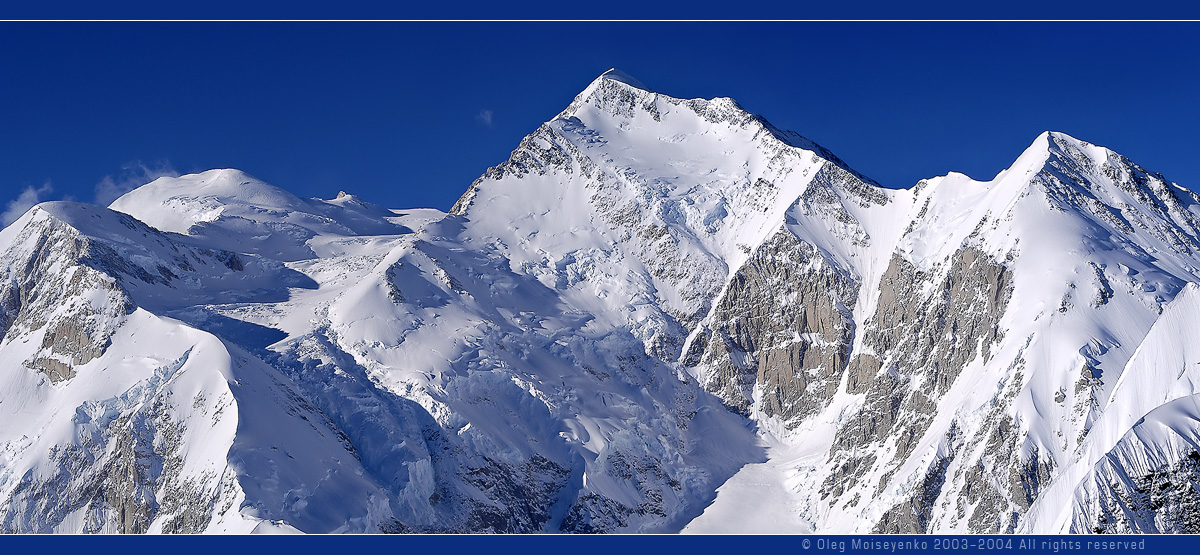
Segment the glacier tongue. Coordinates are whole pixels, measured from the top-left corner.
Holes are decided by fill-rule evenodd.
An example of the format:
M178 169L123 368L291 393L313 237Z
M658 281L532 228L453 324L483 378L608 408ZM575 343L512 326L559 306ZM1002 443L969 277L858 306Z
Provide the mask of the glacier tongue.
M102 207L70 203L40 204L0 234L0 530L19 532L668 532L1195 531L1198 354L1195 322L1200 316L1200 198L1110 150L1055 132L1044 133L1007 169L986 182L951 173L902 190L884 189L805 137L778 129L730 99L678 99L658 93L618 70L609 70L471 185L450 212L385 209L343 192L332 200L302 199L239 171L226 169L156 180Z

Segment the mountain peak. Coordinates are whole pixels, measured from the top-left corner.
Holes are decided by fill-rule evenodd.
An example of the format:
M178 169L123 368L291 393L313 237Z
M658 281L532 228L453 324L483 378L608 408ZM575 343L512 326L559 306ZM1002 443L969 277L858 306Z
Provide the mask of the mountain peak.
M1063 132L1050 130L1045 130L1038 134L1026 149L1026 152L1031 151L1045 152L1056 147L1060 147L1063 145L1090 145L1090 143L1083 141Z
M1036 149L1060 156L1077 157L1081 154L1093 159L1103 160L1111 154L1113 150L1074 137L1066 133L1055 131L1044 131L1035 140L1029 149Z
M208 188L219 187L228 183L241 184L247 182L255 182L262 183L259 179L241 170L234 168L216 168L192 174L187 174L175 177L160 178L154 181L160 181L182 180L177 182L194 184Z
M130 192L125 196L142 194L154 189L160 189L177 194L211 195L237 197L254 197L254 202L280 202L290 206L294 196L255 177L241 170L229 168L207 170L202 172L174 177L161 177Z
M635 78L616 68L611 68L597 77L575 97L573 101L559 116L573 115L585 104L591 103L605 105L615 101L620 104L645 96L653 97L657 93Z
M611 68L599 76L595 81L610 80L626 84L636 88L650 92L655 92L640 81L626 73L616 68Z
M215 219L230 205L242 205L274 210L303 211L307 205L304 201L284 190L266 183L242 171L228 168L211 170L177 177L163 177L127 193L109 205L112 209L130 214L160 230L186 233L194 224Z
M1044 131L1038 138L1039 142L1043 140L1047 143L1047 148L1062 153L1068 151L1079 151L1087 149L1094 149L1098 148L1104 151L1106 156L1108 149L1104 149L1086 141L1081 140L1062 132L1052 131Z
M1078 160L1081 156L1101 161L1107 157L1109 150L1075 138L1065 133L1047 130L1040 133L1018 157L1009 168L1000 172L993 181L998 180L1005 175L1026 174L1033 174L1043 171L1052 160Z

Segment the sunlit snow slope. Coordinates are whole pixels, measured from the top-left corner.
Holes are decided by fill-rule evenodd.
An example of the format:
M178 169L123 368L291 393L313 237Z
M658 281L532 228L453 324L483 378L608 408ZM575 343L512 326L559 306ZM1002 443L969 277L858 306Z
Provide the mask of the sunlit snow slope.
M565 110L523 140L507 161L485 172L450 211L388 210L342 192L332 200L304 199L229 168L156 180L103 207L65 202L40 204L0 233L0 530L15 532L654 532L1199 531L1197 434L1200 346L1200 198L1113 152L1059 133L1044 133L1006 170L987 183L956 174L924 180L910 189L883 189L820 146L774 127L728 98L683 100L666 96L613 69L589 84Z

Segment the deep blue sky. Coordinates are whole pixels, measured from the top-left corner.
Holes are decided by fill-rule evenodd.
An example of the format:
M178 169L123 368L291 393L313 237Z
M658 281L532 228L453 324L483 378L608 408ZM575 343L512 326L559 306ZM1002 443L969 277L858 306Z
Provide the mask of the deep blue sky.
M70 197L90 202L106 177L117 188L154 171L187 173L217 167L236 167L302 196L332 197L340 188L393 208L428 206L447 209L478 175L505 159L522 137L566 106L592 79L610 67L619 67L661 93L682 97L730 96L778 126L799 132L827 147L855 168L889 187L903 187L953 169L984 180L1009 165L1042 130L1053 129L1109 147L1185 186L1200 189L1197 130L1200 126L1200 23L131 23L0 23L0 209L28 187L42 200Z

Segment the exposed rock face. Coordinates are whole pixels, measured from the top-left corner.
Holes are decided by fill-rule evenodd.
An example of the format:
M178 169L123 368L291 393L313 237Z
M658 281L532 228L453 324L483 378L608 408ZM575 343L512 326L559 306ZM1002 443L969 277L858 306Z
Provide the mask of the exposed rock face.
M272 361L288 374L323 415L327 415L365 469L390 488L394 517L381 525L380 531L391 533L536 533L547 529L573 474L571 469L535 453L516 461L476 453L420 405L376 388L364 370L326 338L315 334L293 345L290 351ZM337 366L322 362L322 358L338 360ZM436 399L424 398L423 403L440 404Z
M844 191L846 196L860 206L869 207L874 204L881 205L886 204L887 200L878 189L860 179L853 173L832 162L826 162L815 175L812 181L798 201L806 212L815 213L826 219L834 233L842 237L851 245L861 247L870 246L870 238L863 228L861 223L846 209L839 191Z
M465 497L449 482L441 483L430 498L431 507L437 511L439 504L451 510L443 512L440 519L428 524L408 524L398 519L382 526L380 531L387 533L495 533L500 534L537 533L545 531L554 515L553 510L570 474L569 470L546 459L536 456L521 464L514 466L487 460L483 466L465 469L459 468L459 476L479 494L479 498Z
M1101 485L1101 492L1095 499L1095 513L1079 514L1071 526L1074 533L1113 533L1117 534L1148 533L1200 534L1200 500L1196 493L1200 488L1200 453L1192 451L1180 460L1150 469L1147 473L1130 476L1132 485L1123 480L1113 480Z
M701 380L705 388L721 397L730 406L747 416L755 402L755 389L760 390L762 412L794 423L822 409L839 387L853 340L854 324L848 307L854 305L859 288L854 279L825 260L811 245L801 242L785 228L763 243L733 277L699 335L693 342L685 362L703 367Z
M19 240L32 246L5 270L7 274L0 283L0 342L16 340L41 331L41 349L25 364L44 374L53 382L66 381L75 375L75 368L100 356L111 342L110 338L124 316L135 308L113 277L81 262L90 259L92 241L78 235L73 228L53 219L44 219L24 229Z
M181 477L184 460L181 425L172 419L170 394L153 385L133 389L120 397L106 400L80 409L75 416L76 441L51 447L47 457L54 463L48 476L45 469L28 471L10 492L0 509L0 523L6 533L52 533L82 510L83 532L145 533L156 517L163 516L162 531L170 533L196 533L204 530L221 499L231 499L234 493L231 484L211 491L197 482ZM163 385L182 365L186 357L160 370L154 383Z
M890 508L876 525L873 532L888 534L908 534L925 533L929 531L930 519L933 513L934 506L946 482L946 471L954 455L950 455L936 458L914 490L911 498L905 502Z
M1135 228L1156 238L1179 254L1190 254L1200 247L1200 220L1187 206L1200 201L1200 197L1194 192L1174 187L1161 175L1151 173L1122 155L1109 152L1104 160L1097 161L1087 154L1078 142L1063 136L1051 136L1052 155L1045 172L1038 178L1048 189L1055 204L1060 210L1083 209L1125 233L1135 233ZM1129 195L1129 201L1117 200L1087 177L1093 175L1104 175L1118 188Z
M928 429L938 398L948 390L965 366L979 357L988 358L991 349L1002 333L999 323L1012 290L1005 268L978 251L967 247L957 252L942 270L922 271L895 254L881 280L877 309L864 330L864 351L851 360L847 392L866 395L863 407L838 430L830 460L847 460L870 451L869 445L890 445L896 454L892 464L905 460L916 442ZM831 476L823 486L831 493L855 482L854 476Z
M1026 450L1025 441L1016 431L1016 424L995 413L988 422L997 422L993 432L983 441L970 443L967 447L979 456L972 464L959 466L957 479L965 486L948 498L957 500L952 505L957 514L965 516L968 530L978 533L1012 533L1038 496L1051 480L1055 467L1053 460L1048 460L1036 447Z
M948 267L934 290L926 294L925 285L935 279L933 272L920 271L895 254L880 284L878 305L871 323L865 332L864 343L880 358L889 362L902 375L923 375L924 389L934 396L942 395L950 386L966 364L981 354L985 359L989 358L993 344L1003 336L999 323L1012 292L1009 274L1004 266L978 250L968 247L957 252L948 262Z
M41 349L25 362L27 366L45 374L53 383L72 379L78 367L102 355L111 343L111 336L137 305L130 296L131 287L159 291L155 296L187 299L205 284L197 275L246 273L243 258L233 252L191 247L130 217L96 207L84 208L110 225L139 236L146 242L133 245L84 234L54 213L63 209L58 205L47 211L39 207L14 240L14 248L5 254L12 264L0 271L0 343L40 333ZM238 296L237 290L224 292L220 296ZM248 278L262 280L262 272Z
M1000 324L1013 290L1007 268L970 246L958 251L942 266L923 272L896 255L881 279L877 309L863 330L863 351L851 360L846 383L848 393L865 395L862 407L846 418L835 437L828 459L836 470L822 484L822 496L835 500L853 490L866 476L879 476L879 482L863 486L884 490L930 428L939 401L967 365L988 359L1003 333ZM958 500L958 511L975 506L971 529L979 531L1012 531L1008 498L1027 509L1037 492L1038 480L1047 480L1047 469L1037 466L1025 472L1019 445L1001 414L995 415L997 426L989 439L965 435L952 423L937 454L925 465L925 473L904 502L887 510L873 528L878 533L909 533L930 531L941 500ZM950 471L974 473L964 480L947 480ZM980 459L950 467L959 458L978 455ZM990 447L980 452L977 446L985 440ZM886 459L878 459L880 451L892 454ZM1004 520L1009 528L996 528Z
M1200 533L1200 453L1196 449L1197 432L1193 425L1200 416L1200 399L1193 395L1170 402L1153 411L1140 421L1096 464L1074 492L1076 503L1071 514L1071 532L1076 533Z

